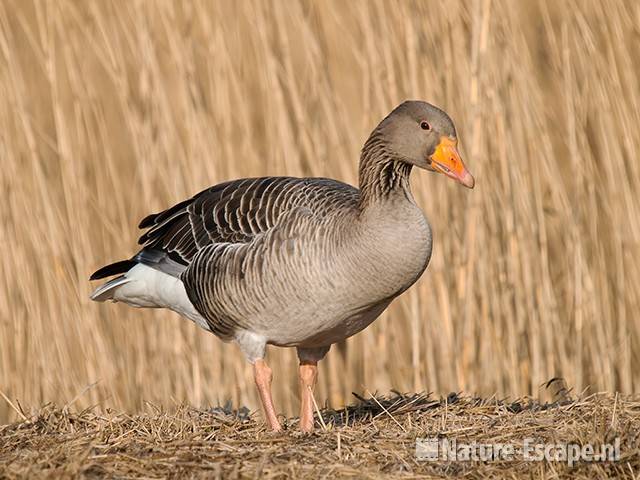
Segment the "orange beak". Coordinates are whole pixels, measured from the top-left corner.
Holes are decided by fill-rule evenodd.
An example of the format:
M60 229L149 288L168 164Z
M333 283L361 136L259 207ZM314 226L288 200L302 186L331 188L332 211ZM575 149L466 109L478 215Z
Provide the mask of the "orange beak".
M458 140L443 136L434 153L430 158L432 168L437 171L457 181L468 188L473 188L475 184L475 180L466 168L460 157L456 147Z

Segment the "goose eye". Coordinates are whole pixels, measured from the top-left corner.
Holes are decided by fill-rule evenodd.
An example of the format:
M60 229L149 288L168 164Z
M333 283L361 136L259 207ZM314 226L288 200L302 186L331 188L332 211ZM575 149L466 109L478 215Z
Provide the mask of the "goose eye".
M420 123L420 127L424 130L430 130L431 127L429 123L425 121L423 121Z

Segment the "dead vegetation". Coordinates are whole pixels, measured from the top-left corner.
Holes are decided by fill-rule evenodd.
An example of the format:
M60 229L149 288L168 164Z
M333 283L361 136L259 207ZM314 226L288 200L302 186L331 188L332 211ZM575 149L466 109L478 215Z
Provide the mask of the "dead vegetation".
M577 390L635 392L640 388L640 168L640 2L613 0L503 0L295 2L61 0L56 2L8 0L0 2L0 241L0 425L0 474L0 478L211 478L335 476L353 478L459 476L470 478L638 478L640 403L626 395L592 395L571 402L564 383L555 388L553 405L535 397L515 401L419 395L367 398L348 408L352 391L468 391L480 395L534 395L544 380L561 375ZM380 117L405 98L422 98L444 107L456 121L464 159L478 181L472 194L421 171L414 176L414 192L435 230L435 253L426 275L373 326L332 351L322 365L317 400L334 408L323 409L324 428L302 437L290 418L285 434L273 436L244 409L199 409L183 405L215 405L229 398L236 405L257 406L250 370L239 352L170 313L91 304L87 277L96 267L134 252L137 220L217 182L236 177L267 175L331 176L354 184L360 145ZM414 438L436 435L484 443L519 442L530 436L541 441L601 444L620 437L622 458L616 463L580 464L513 462L417 462ZM290 415L297 411L296 357L290 350L273 350L269 360L275 372L274 397L279 410Z
M309 436L295 430L296 418L285 421L287 429L283 434L268 433L261 421L256 422L243 410L238 412L223 408L200 409L184 406L166 411L148 404L146 413L131 415L108 410L100 413L95 409L77 412L48 405L19 422L0 427L0 478L287 478L429 478L442 476L472 478L636 478L640 470L640 403L637 399L596 395L581 400L542 404L530 399L508 400L469 398L452 394L441 400L425 394L396 395L364 399L357 404L338 411L322 410L324 427ZM478 462L417 461L415 454L415 438L436 436L455 439L460 443L510 443L521 446L526 438L545 443L571 443L601 445L620 437L620 459L615 462L595 463L579 462L570 468L565 462L527 462L516 456L513 460Z
M635 392L640 388L640 133L640 1L607 0L301 1L233 1L7 0L0 2L0 234L0 390L9 400L31 406L53 401L80 409L94 404L129 412L144 411L146 400L165 407L174 404L215 405L230 397L236 405L257 406L251 372L239 351L170 313L90 303L88 275L98 266L134 253L137 221L212 184L229 178L270 174L328 176L355 183L359 147L380 117L405 98L425 99L446 108L457 124L463 156L478 182L472 193L424 172L415 172L413 188L435 231L435 253L425 276L371 327L328 355L321 365L318 401L337 408L351 401L351 390L466 391L481 395L535 395L540 382L561 375L577 390ZM296 359L293 351L273 349L269 359L275 373L275 402L279 410L293 416L297 409ZM51 413L62 423L50 434L75 444L72 418L90 419L96 434L119 423L89 413L67 417ZM68 468L90 464L116 469L122 458L86 450ZM179 428L180 418L207 426L208 415L181 410L173 416L157 416L159 429ZM132 417L129 441L152 442L153 435L142 429L147 417ZM0 399L0 424L20 419L6 401ZM373 433L378 422L394 423L381 418L358 426L362 435ZM233 434L252 436L259 430L251 423ZM36 432L37 423L3 431ZM319 435L327 445L336 440L331 433ZM261 450L246 449L253 463Z

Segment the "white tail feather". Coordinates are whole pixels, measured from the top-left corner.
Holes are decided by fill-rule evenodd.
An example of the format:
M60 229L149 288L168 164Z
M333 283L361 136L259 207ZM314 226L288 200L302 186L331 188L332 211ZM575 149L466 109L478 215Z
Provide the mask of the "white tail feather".
M114 294L116 289L121 286L133 280L132 279L124 276L121 276L116 278L105 283L94 290L90 297L94 301L103 302L107 300L113 300Z
M182 281L178 278L140 263L134 266L122 276L116 278L97 288L91 296L91 300L98 301L112 300L122 302L135 307L150 308L168 308L193 321L198 325L206 330L210 330L207 322L195 308L189 299Z

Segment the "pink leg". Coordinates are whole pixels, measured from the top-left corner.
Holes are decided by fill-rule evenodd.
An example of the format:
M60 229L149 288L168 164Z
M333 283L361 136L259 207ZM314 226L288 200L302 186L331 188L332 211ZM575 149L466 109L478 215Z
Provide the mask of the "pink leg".
M299 368L299 374L301 393L300 423L299 427L302 432L311 432L314 428L314 413L313 390L315 386L317 377L317 362L301 361Z
M276 432L281 431L282 429L277 417L273 403L271 393L272 370L263 359L257 359L254 364L254 377L261 400L267 422L272 430Z

